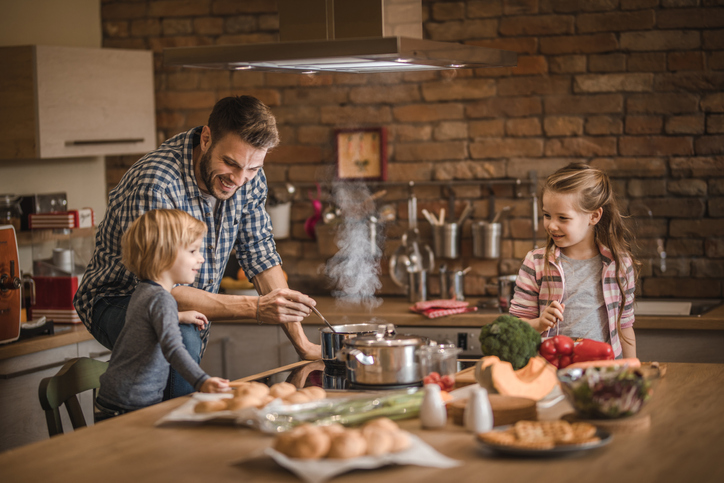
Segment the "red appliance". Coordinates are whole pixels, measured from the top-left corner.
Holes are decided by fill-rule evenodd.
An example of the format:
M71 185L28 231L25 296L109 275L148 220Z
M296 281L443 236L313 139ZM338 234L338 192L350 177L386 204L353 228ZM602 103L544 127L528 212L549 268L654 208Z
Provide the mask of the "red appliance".
M93 212L89 209L29 215L29 223L33 236L33 278L35 285L35 304L32 309L33 318L37 319L43 316L57 324L76 324L81 322L72 302L92 252L93 246Z
M1 225L0 230L0 344L14 341L19 339L21 323L21 281L19 277L19 260L17 240L14 227L10 225Z

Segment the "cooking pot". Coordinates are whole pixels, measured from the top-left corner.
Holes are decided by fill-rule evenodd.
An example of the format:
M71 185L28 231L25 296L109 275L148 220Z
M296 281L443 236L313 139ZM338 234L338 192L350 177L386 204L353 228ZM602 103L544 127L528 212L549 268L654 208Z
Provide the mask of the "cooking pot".
M427 338L414 335L385 335L379 332L372 335L365 335L345 340L343 348L337 353L337 358L345 363L347 379L351 384L379 386L384 385L417 385L421 384L423 377L419 356L417 351L428 343Z
M354 338L361 335L369 335L378 333L391 335L395 335L395 326L391 324L363 323L359 324L333 325L335 333L328 327L324 327L320 328L322 358L327 368L336 369L343 371L345 366L343 362L337 359L337 353L343 346L343 342Z

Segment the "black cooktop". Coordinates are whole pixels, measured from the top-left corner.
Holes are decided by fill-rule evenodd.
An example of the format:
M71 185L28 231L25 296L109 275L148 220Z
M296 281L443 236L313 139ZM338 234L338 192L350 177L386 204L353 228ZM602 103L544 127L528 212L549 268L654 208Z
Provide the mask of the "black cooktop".
M359 386L351 385L347 379L344 369L338 369L326 367L322 361L316 361L296 367L291 370L280 371L255 380L270 386L279 382L288 382L293 384L299 388L313 386L321 387L327 390L367 390L400 389L408 387L418 387L422 384L399 386ZM477 363L479 359L458 359L457 364L457 372L472 367Z

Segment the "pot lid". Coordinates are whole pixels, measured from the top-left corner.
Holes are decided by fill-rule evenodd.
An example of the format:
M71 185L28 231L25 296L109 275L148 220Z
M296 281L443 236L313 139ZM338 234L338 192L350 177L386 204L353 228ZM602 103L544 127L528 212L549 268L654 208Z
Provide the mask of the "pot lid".
M361 336L351 339L345 340L343 344L354 347L388 347L411 346L419 346L427 343L427 339L421 336L406 334L398 334L384 337L376 335L369 335Z

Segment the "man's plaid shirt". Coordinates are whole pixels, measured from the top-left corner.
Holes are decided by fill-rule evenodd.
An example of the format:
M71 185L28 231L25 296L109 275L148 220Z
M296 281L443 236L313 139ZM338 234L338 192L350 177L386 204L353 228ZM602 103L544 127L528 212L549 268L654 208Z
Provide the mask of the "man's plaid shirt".
M196 282L190 286L217 294L232 248L236 248L237 257L249 280L258 274L281 263L272 235L270 219L264 208L267 195L266 179L262 169L252 180L243 185L228 201L218 201L216 217L199 190L193 168L193 149L199 142L202 127L197 127L169 139L156 150L144 156L130 168L110 194L107 212L97 231L94 253L74 299L74 305L83 323L90 329L93 305L99 297L130 295L138 282L137 278L121 264L121 239L124 232L133 221L147 211L162 208L173 208L183 210L207 224L207 232L202 247L205 260Z

